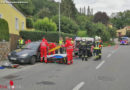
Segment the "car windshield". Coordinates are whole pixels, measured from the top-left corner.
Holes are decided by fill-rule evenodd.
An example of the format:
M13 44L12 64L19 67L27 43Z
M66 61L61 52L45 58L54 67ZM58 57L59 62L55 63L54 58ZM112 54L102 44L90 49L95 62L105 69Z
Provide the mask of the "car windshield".
M129 40L126 38L121 38L121 40Z
M38 49L38 48L40 44L39 42L32 42L34 43L30 43L28 44L23 46L22 49L30 49L34 50Z

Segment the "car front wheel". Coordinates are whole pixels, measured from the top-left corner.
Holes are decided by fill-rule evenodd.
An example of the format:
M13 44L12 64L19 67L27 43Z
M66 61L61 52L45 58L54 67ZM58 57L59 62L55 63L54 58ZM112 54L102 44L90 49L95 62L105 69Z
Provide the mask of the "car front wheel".
M35 64L36 60L36 57L34 56L33 55L30 61L30 64L33 64L31 65Z

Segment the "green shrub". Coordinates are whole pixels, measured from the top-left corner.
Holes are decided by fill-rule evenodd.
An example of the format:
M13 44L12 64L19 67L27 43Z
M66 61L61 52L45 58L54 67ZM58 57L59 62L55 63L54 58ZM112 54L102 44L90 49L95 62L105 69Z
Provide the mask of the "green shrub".
M76 23L76 22L69 18L65 16L61 16L61 31L65 33L67 33L76 34L79 29L79 27ZM53 18L52 16L52 20L56 23L57 27L59 26L59 17L58 16L54 16Z
M46 17L47 18L42 19L38 19L34 24L34 28L41 31L47 31L45 32L50 31L56 31L57 30L57 26L55 22L54 22L50 19Z
M37 41L42 40L43 37L45 37L48 41L53 42L58 42L59 40L59 33L57 32L47 32L41 31L35 30L37 31L20 31L20 36L24 37L22 38L26 40L29 39L33 41ZM61 33L61 35L64 39L66 36L71 37L72 37L73 39L74 35L65 33Z
M5 19L0 19L0 41L4 40L9 41L9 30L7 21L3 20Z
M116 45L115 44L114 42L107 41L109 42L103 42L103 45L104 47Z
M78 30L77 36L82 37L86 37L87 35L87 31L83 30L85 31L80 30L79 32Z

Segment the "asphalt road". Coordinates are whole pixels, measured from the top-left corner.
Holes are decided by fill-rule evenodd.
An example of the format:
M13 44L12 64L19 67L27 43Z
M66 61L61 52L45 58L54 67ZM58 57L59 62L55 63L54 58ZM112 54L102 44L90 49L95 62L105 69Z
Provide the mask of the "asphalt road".
M130 90L130 46L119 46L121 45L117 46L103 48L103 51L102 60L96 61L93 60L93 58L91 58L87 61L82 61L79 59L74 58L74 64L72 65L67 65L51 63L49 64L39 63L35 65L30 65L22 66L22 67L18 69L8 70L1 70L0 73L0 85L9 85L9 80L14 80L15 90ZM9 89L4 89L0 88L0 90L7 90Z

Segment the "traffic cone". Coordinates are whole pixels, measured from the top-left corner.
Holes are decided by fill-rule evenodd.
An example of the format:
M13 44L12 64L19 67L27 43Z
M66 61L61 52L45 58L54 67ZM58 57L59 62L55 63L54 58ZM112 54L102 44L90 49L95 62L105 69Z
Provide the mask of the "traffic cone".
M11 90L15 90L14 82L11 80L10 79L10 84Z
M111 47L111 45L108 45L108 47Z

